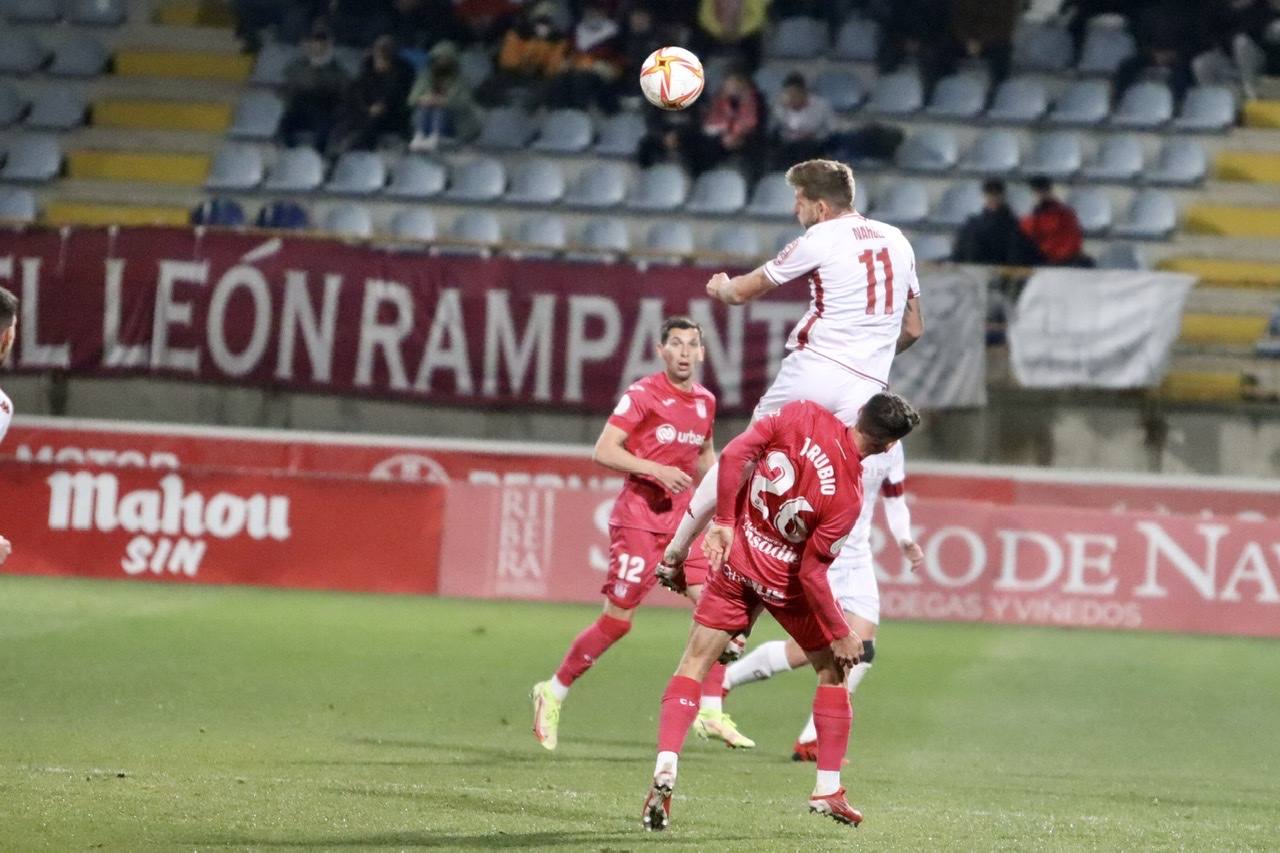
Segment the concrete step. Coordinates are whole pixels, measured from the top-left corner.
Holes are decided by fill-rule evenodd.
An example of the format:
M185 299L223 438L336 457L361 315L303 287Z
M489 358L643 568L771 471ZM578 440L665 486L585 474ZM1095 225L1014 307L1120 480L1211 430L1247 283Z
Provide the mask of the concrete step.
M1265 334L1268 322L1268 315L1252 316L1215 313L1184 313L1178 341L1194 344L1221 345L1251 345Z
M47 204L42 212L41 221L51 225L152 225L186 225L190 214L186 208L138 205L104 204L89 202L64 202L56 201Z
M1213 167L1215 177L1222 181L1260 182L1271 184L1280 183L1280 152L1269 152L1226 150L1218 153L1215 158ZM1280 191L1276 194L1280 201Z
M90 125L72 132L64 138L64 148L90 148L124 150L151 150L212 155L225 140L225 134L218 132L200 132L188 130L144 129L109 127Z
M235 23L235 14L229 3L212 0L164 0L155 9L152 16L155 23L166 26L211 27L223 29L232 29Z
M252 70L253 57L237 53L173 50L153 48L128 48L117 51L115 58L115 73L119 76L220 80L241 83L246 82Z
M106 98L92 102L92 122L97 126L137 130L187 130L208 133L224 133L231 123L232 107L224 103L189 100L163 100L128 98Z
M1251 237L1280 238L1280 206L1267 208L1261 207L1243 207L1209 204L1192 204L1184 210L1182 228L1191 233Z
M1247 261L1227 258L1171 257L1160 262L1159 267L1166 270L1192 273L1200 278L1200 288L1250 288L1257 291L1280 291L1280 262Z
M73 178L101 179L137 183L178 184L192 186L201 186L208 175L211 159L206 155L178 152L96 149L77 149L69 152L66 159L66 176Z
M152 183L123 185L120 181L96 178L66 178L59 182L56 187L43 190L41 195L42 201L87 202L106 205L119 203L122 197L135 204L162 207L181 207L189 210L202 201L206 195L201 188L188 185ZM127 187L127 194L122 194L122 187Z

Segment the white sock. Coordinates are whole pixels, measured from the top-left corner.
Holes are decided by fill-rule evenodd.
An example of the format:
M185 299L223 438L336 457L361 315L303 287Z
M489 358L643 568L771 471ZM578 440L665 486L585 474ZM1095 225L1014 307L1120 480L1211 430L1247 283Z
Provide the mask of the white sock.
M807 722L798 739L801 742L808 743L817 741L817 733L812 713L808 718Z
M687 511L683 516L669 546L687 553L693 541L704 528L714 513L717 494L718 460L705 474L695 491Z
M675 752L667 751L660 751L657 756L654 773L655 777L663 770L668 770L674 775L677 771L679 754Z
M559 679L554 674L549 681L549 687L554 696L559 700L562 701L566 698L570 689L569 685L566 685L559 681Z
M722 697L703 695L700 699L700 710L711 711L717 713L722 712Z
M759 645L749 653L726 668L724 687L728 691L738 686L770 678L776 674L789 671L793 668L787 659L786 641L771 641Z
M841 786L840 777L840 771L831 771L817 770L817 779L814 791L815 796L831 794L839 790Z

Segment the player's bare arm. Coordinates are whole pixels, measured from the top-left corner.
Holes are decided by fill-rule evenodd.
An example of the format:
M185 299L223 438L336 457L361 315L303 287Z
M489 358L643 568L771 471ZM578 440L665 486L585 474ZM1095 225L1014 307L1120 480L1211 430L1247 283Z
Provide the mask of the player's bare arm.
M696 464L697 481L701 481L708 471L713 467L716 461L716 455L713 441L709 439L702 444Z
M907 297L900 333L896 347L896 352L899 353L909 348L923 335L924 327L922 315L918 297Z
M729 305L739 305L757 298L772 290L775 286L765 273L762 266L750 272L739 276L731 277L724 273L718 273L709 280L706 286L706 291L708 295Z
M732 521L726 524L714 521L707 528L703 542L703 550L708 559L711 570L716 572L723 564L731 548L734 536Z
M611 424L606 424L594 448L593 457L594 461L610 469L620 473L647 477L655 481L672 494L678 494L693 485L693 478L677 467L663 465L637 457L628 450L625 445L628 435L625 431Z

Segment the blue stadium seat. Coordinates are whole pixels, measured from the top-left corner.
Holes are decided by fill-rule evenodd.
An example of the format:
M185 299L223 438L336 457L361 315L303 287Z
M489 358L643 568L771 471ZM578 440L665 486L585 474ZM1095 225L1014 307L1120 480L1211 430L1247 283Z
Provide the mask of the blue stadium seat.
M254 90L245 94L236 105L228 135L234 138L258 140L269 140L275 137L285 110L284 101L273 92L265 90Z
M46 63L50 52L30 33L0 28L0 74L10 74L25 75L33 73Z
M1168 239L1177 227L1177 208L1173 198L1163 191L1152 189L1143 189L1136 194L1123 220L1115 225L1112 231L1113 235L1122 238L1155 240Z
M371 214L368 209L361 205L351 204L343 204L330 209L325 216L322 226L323 231L347 238L367 239L373 236L373 226Z
M938 234L922 234L911 237L910 241L917 261L927 263L938 263L948 261L952 253L952 238L946 235Z
M858 109L866 99L866 92L859 78L853 72L843 69L828 69L819 73L813 82L812 89L816 94L826 99L835 111L842 112L850 112Z
M568 260L613 262L630 249L630 239L625 223L616 217L588 221L581 230L577 242L577 249L565 256Z
M281 150L276 162L269 167L263 186L265 190L276 192L309 192L320 188L324 178L324 161L314 149L303 147Z
M458 59L461 79L473 88L478 86L482 83L493 73L493 62L488 52L481 47L473 47L461 52Z
M1092 159L1081 169L1081 177L1091 181L1110 182L1123 182L1134 178L1142 169L1144 156L1141 144L1137 138L1128 134L1105 136Z
M499 107L489 112L484 120L480 134L475 143L478 147L496 150L515 151L524 149L528 144L536 132L536 126L530 115L522 109L515 107Z
M1228 130L1235 124L1237 107L1235 93L1231 88L1224 86L1196 86L1189 90L1183 101L1178 117L1173 120L1172 126L1175 130L1190 132L1223 132Z
M1097 268L1104 269L1131 270L1150 270L1150 265L1141 247L1133 243L1127 242L1109 242L1096 257Z
M501 223L493 212L486 210L475 210L463 213L452 222L447 232L448 239L465 242L470 245L441 246L440 250L441 254L487 256L492 246L502 241Z
M205 187L212 190L243 191L255 189L262 183L264 176L264 165L261 153L255 146L231 143L221 146L215 155Z
M83 25L112 27L120 25L125 21L126 15L124 0L68 0L67 17L71 23Z
M356 150L351 150L342 154L336 163L332 175L325 188L329 192L341 194L362 195L371 195L380 192L387 180L387 171L381 156L375 152Z
M716 168L703 173L696 180L685 208L689 213L712 215L730 215L742 210L747 200L747 185L745 180L737 170L728 168Z
M970 119L978 116L982 113L986 103L989 85L987 79L982 75L969 72L960 72L948 76L939 81L934 88L925 112L932 117L948 119Z
M59 20L62 12L60 0L4 0L3 5L4 17L12 23L39 24L52 24Z
M767 40L766 51L768 55L775 58L792 59L811 59L823 57L830 47L828 29L825 22L816 18L798 16L783 19L777 22Z
M689 179L679 167L668 164L659 164L642 171L627 197L626 204L630 209L653 212L674 211L684 204L689 191Z
M792 228L778 232L775 239L774 246L775 252L779 253L798 238L803 235L804 231L799 229Z
M872 62L877 58L881 36L880 25L873 21L852 16L844 22L838 31L832 58L837 60L859 62Z
M566 193L564 199L565 204L576 207L597 209L615 207L622 204L626 193L627 177L627 168L619 163L608 162L594 164L587 167L578 175Z
M1071 131L1054 131L1037 136L1031 150L1021 165L1021 172L1025 175L1044 175L1054 180L1069 180L1081 169L1083 162L1083 141L1078 133Z
M1077 70L1082 75L1112 76L1123 62L1135 54L1136 46L1134 38L1125 27L1109 25L1089 25L1086 31Z
M516 204L544 205L553 205L559 202L564 196L566 189L565 177L561 168L556 162L543 159L533 159L520 162L513 167L510 178L510 184L505 196L505 201Z
M892 73L879 78L874 85L870 99L866 106L867 110L872 113L885 116L906 116L916 113L923 107L924 97L924 84L918 72L912 69Z
M590 115L581 110L573 109L552 110L541 122L539 134L532 147L537 151L556 153L581 153L590 147L594 131Z
M55 136L24 134L10 141L3 168L0 172L0 179L11 181L32 182L46 182L56 177L61 170L62 160L61 146Z
M506 173L502 163L496 159L481 157L454 168L450 187L443 195L450 200L466 202L492 202L500 198L506 188Z
M38 211L35 196L31 191L23 188L0 187L0 222L11 223L31 223L35 221Z
M51 75L65 77L95 77L103 73L110 58L110 52L98 39L88 34L74 34L56 47L48 71Z
M294 58L303 54L300 46L269 42L264 44L257 55L250 79L251 83L267 86L283 86L285 69Z
M88 108L87 102L84 96L78 89L67 86L58 86L42 89L34 97L24 124L30 129L63 131L78 127L84 124Z
M754 264L763 254L758 234L754 228L741 225L727 225L716 229L710 236L705 248L710 252L730 257L744 264Z
M659 220L649 227L645 241L646 252L658 253L658 257L650 258L651 262L675 264L694 252L694 238L692 230L687 223L677 220Z
M788 219L793 217L795 201L794 189L787 183L784 172L773 172L762 177L754 188L745 212L753 216L772 219Z
M1074 209L1082 229L1087 236L1099 236L1107 233L1113 225L1113 210L1110 196L1104 191L1095 187L1077 187L1072 189L1065 199L1066 204Z
M1181 137L1165 139L1154 163L1145 170L1143 177L1147 182L1155 185L1190 186L1201 183L1206 177L1208 170L1208 158L1203 145L1197 140Z
M548 259L567 248L568 242L566 225L562 217L551 215L535 215L519 221L514 239L516 243L523 244L518 248L511 249L510 254L514 257Z
M986 119L991 122L1023 125L1038 122L1048 110L1049 100L1047 88L1042 81L1034 77L1022 76L1007 79L998 86L986 115Z
M928 224L942 228L955 228L961 225L972 215L976 213L982 208L984 200L980 182L975 180L967 180L954 183L948 186L927 218Z
M598 139L594 148L595 153L603 156L622 157L629 158L635 156L640 142L646 132L645 120L640 114L629 112L621 112L604 121L600 127Z
M911 226L924 221L927 215L929 203L927 190L923 184L914 180L898 180L891 183L885 192L879 193L868 215L872 219L880 220L899 227Z
M1048 123L1056 125L1095 126L1101 123L1107 118L1110 108L1110 86L1108 81L1096 79L1084 79L1074 81L1060 94L1047 118Z
M870 194L867 180L855 180L854 203L854 209L860 212L867 211L870 207ZM794 208L791 215L794 217Z
M948 172L956 166L959 156L959 144L951 130L944 127L926 127L912 133L898 148L895 155L896 165L902 170L935 173Z
M0 80L0 129L18 122L26 111L28 105L26 101L13 86L4 81Z
M1162 83L1146 81L1133 84L1125 91L1109 120L1113 127L1140 130L1152 130L1160 127L1170 121L1173 115L1173 97L1169 87Z
M214 197L206 200L194 208L191 213L190 221L191 225L198 225L224 227L242 227L247 221L246 214L242 206L234 199Z
M1023 23L1018 26L1014 34L1012 63L1015 71L1063 72L1070 67L1074 56L1075 48L1070 32L1060 25L1045 23Z
M436 239L438 231L434 213L425 207L415 206L416 207L399 209L393 214L389 228L390 235L398 239L426 242Z
M965 152L958 163L959 170L966 173L992 176L1006 176L1016 172L1021 158L1018 136L1014 131L996 128L982 131Z
M753 74L753 81L767 103L772 103L781 93L784 79L792 72L788 68L776 65L764 65Z
M259 212L254 223L259 227L264 228L286 230L302 230L310 227L310 217L307 209L297 202L282 200L267 203Z
M422 157L410 155L402 158L391 169L390 180L384 194L393 198L423 200L436 197L443 193L447 184L448 176L447 167L439 162Z

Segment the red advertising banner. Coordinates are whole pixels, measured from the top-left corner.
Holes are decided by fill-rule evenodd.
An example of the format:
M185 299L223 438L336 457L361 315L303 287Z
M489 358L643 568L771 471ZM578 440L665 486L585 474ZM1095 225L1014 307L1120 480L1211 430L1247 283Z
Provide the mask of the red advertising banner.
M475 406L502 404L608 411L631 380L660 368L653 346L665 315L687 313L701 323L709 360L705 377L725 413L746 412L760 396L783 354L786 336L807 305L808 289L801 284L732 312L704 295L707 270L658 266L642 272L630 265L574 264L535 260L447 258L348 245L338 241L177 228L0 229L0 283L22 297L22 331L13 357L17 370L65 369L84 375L153 375L334 393L385 396Z
M0 569L2 573L137 579L403 593L435 593L445 490L437 486L348 478L227 472L208 469L73 466L0 460L0 530L13 544L13 553Z

